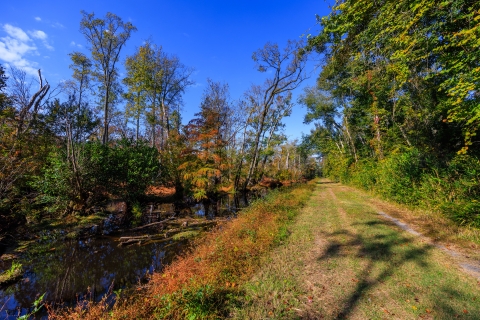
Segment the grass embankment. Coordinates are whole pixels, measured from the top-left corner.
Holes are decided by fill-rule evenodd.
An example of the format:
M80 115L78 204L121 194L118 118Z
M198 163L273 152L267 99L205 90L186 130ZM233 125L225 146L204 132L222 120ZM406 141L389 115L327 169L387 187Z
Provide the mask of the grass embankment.
M236 219L222 225L214 231L197 240L191 252L177 259L161 273L154 274L148 285L134 295L121 298L110 311L105 302L100 304L88 303L73 310L67 310L50 314L50 318L89 319L109 318L120 319L150 319L154 318L167 319L223 318L228 316L239 297L244 296L243 285L258 269L262 258L273 247L280 244L288 238L289 232L287 226L291 223L301 207L309 198L314 188L314 182L289 189L271 192L265 199L254 202L250 207L243 210Z
M244 319L293 319L297 318L312 319L451 319L455 318L478 319L480 312L480 282L460 270L454 259L425 239L409 234L378 215L379 210L390 214L387 207L377 208L370 196L339 184L322 181L312 197L290 228L291 234L286 243L272 251L262 262L262 268L245 284L241 286L245 296L232 313L233 318Z

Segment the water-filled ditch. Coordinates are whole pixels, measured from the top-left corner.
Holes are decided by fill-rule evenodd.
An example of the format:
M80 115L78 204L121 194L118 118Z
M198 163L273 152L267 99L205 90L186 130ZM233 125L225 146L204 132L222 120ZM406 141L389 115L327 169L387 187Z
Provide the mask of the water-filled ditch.
M114 223L115 216L111 215L102 226L92 226L97 235L79 239L70 239L63 237L59 240L38 240L43 249L39 252L26 254L20 261L23 266L23 278L10 286L0 288L0 319L14 319L31 311L33 303L41 294L46 293L45 298L50 303L61 303L71 306L84 299L92 299L98 301L106 295L112 293L112 298L118 290L127 288L146 280L153 271L158 271L186 248L188 241L179 239L167 239L160 241L149 241L141 245L120 246L119 238L133 233L118 231L122 227ZM142 223L149 224L173 216L192 219L199 221L230 218L242 207L246 205L244 198L223 197L216 205L207 205L208 211L206 212L204 205L183 206L182 210L176 210L174 204L150 204L146 206ZM141 235L158 233L158 228L146 228L141 230ZM9 268L12 261L0 261L0 273ZM205 230L206 226L193 229Z

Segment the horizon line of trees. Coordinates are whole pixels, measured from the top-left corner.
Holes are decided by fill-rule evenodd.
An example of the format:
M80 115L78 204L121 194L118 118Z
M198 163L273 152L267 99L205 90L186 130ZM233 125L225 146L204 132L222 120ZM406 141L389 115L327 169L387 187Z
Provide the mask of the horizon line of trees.
M162 47L147 41L124 60L125 78L120 77L121 52L136 27L112 13L108 13L102 18L83 11L79 29L89 44L90 56L80 52L70 52L72 77L54 88L42 76L39 69L37 91L32 88L32 81L24 71L11 67L7 74L0 64L0 214L5 218L32 216L38 219L46 213L85 213L96 203L107 197L121 197L131 204L142 198L147 187L153 184L163 184L175 186L177 193L189 195L198 200L215 199L222 190L245 190L265 176L284 179L297 179L315 173L316 162L298 141L288 142L282 131L283 127L282 119L290 114L293 107L292 93L306 77L304 69L308 57L302 54L304 43L290 40L282 50L278 45L269 43L254 53L253 58L260 72L268 72L269 77L262 85L252 85L238 102L232 102L227 84L208 80L200 105L200 110L186 125L182 125L181 113L183 93L194 83L192 79L193 68L185 66L178 58L163 51Z

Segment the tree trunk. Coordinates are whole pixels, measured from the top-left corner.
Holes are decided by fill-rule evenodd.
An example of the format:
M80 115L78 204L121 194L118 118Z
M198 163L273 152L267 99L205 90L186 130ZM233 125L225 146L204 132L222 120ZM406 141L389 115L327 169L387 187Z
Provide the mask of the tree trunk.
M110 83L108 80L106 87L106 91L104 107L104 130L102 142L104 146L108 144L108 110L109 112L108 106L110 90Z

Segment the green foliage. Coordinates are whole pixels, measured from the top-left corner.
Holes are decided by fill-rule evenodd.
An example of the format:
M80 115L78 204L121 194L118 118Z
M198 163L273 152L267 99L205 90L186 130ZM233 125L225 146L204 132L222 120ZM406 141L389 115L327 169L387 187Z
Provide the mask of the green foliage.
M80 191L74 187L76 183L76 173L71 169L69 164L66 160L65 150L59 149L52 152L41 174L33 185L42 192L41 201L45 203L55 203L65 206L68 201L86 201L87 199L82 199L82 194L87 194L91 197L98 196L92 193L109 193L113 196L120 197L129 201L137 199L143 195L147 186L157 177L160 166L158 159L158 151L154 148L148 146L144 143L134 143L129 140L121 140L114 147L106 146L97 142L90 142L77 146L80 151L78 159L78 177L81 182L81 187Z
M93 74L101 85L100 87L104 90L104 121L103 144L107 144L108 140L109 131L108 131L111 106L109 105L114 94L115 85L118 72L116 65L120 57L120 51L130 37L132 32L137 30L135 26L129 22L123 22L121 18L109 11L103 19L95 17L94 13L88 13L82 10L82 19L80 23L80 30L87 40L90 45L94 69Z
M9 99L7 95L4 91L7 85L7 77L5 74L4 66L0 65L0 112L4 112L2 111L6 108L9 103Z
M420 207L431 210L437 210L460 224L480 227L480 184L480 164L478 158L468 155L457 155L442 162L429 155L421 154L418 150L410 149L396 154L392 154L380 161L372 159L365 159L346 169L341 165L337 167L330 165L339 163L342 159L335 159L331 155L325 165L325 172L335 179L341 175L343 181L376 193L387 199L412 206Z
M180 318L192 320L197 319L213 319L221 316L224 317L224 305L229 295L222 290L214 289L214 287L210 285L206 285L198 288L184 289L180 292L161 296L162 304L161 302L162 308L155 311L157 318L167 319Z
M330 15L319 20L322 30L318 36L310 38L307 49L316 49L327 55L328 59L319 78L319 87L328 91L336 104L344 107L343 114L347 117L347 111L356 116L352 121L364 120L360 128L376 155L382 157L385 148L402 144L419 148L427 146L435 150L459 150L462 135L466 146L459 151L464 152L473 145L478 124L479 89L478 55L480 43L479 24L480 3L466 0L434 1L406 0L394 2L347 1L336 2ZM447 136L447 132L453 133L455 127L460 127L462 132L455 132L457 140Z
M133 223L131 223L135 226L139 225L141 222L142 216L143 214L141 205L137 202L135 202L132 206L132 211Z
M1 273L0 274L0 285L2 285L15 282L16 281L21 278L23 274L22 269L22 264L15 261L13 261L11 267L7 270Z
M415 194L415 190L422 175L422 169L421 164L422 160L421 155L416 149L399 154L393 154L381 161L378 165L376 185L378 192L382 194L385 197L396 201L402 203L416 204L418 200Z
M310 37L306 50L316 50L327 56L315 88L308 88L300 100L309 110L305 122L315 122L316 126L308 139L323 156L323 173L335 180L351 183L401 203L417 205L439 210L460 223L478 225L479 208L477 204L479 181L476 172L480 171L477 131L479 126L480 86L479 58L480 46L480 5L479 1L459 0L435 1L406 0L381 2L344 0L336 2L329 15L318 19L321 29L318 35ZM464 154L468 151L469 157L462 158L455 153Z
M46 292L40 296L34 301L33 306L33 310L27 314L24 315L19 317L18 319L21 320L27 320L41 309L44 305L42 302L45 296Z
M103 178L111 189L117 194L126 199L134 199L144 194L146 188L157 176L160 168L160 164L158 160L158 152L156 148L149 147L144 143L135 143L127 139L125 139L118 142L116 146L107 148L105 163L102 164L103 168Z
M432 168L429 174L425 174L422 179L419 191L422 196L421 200L424 206L430 208L434 208L443 212L452 219L463 225L472 225L480 228L480 206L478 200L480 197L480 186L478 182L480 179L480 164L478 158L467 155L457 155L451 159L442 167L436 168Z

